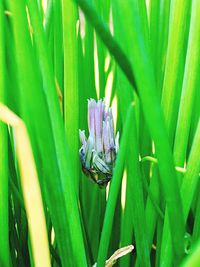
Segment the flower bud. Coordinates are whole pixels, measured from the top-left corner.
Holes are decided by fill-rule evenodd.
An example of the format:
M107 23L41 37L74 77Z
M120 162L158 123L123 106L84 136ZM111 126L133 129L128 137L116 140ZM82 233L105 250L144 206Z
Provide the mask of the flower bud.
M93 98L88 101L88 120L89 136L86 140L85 131L79 130L80 140L82 145L79 151L80 159L84 173L89 176L101 187L106 186L111 179L116 158L119 147L119 131L115 138L114 131L114 126L112 112L111 108L105 109L105 104L103 100L99 100L96 102Z

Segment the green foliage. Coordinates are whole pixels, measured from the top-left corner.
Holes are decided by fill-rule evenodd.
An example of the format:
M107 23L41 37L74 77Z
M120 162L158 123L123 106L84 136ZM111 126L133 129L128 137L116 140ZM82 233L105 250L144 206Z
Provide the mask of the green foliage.
M0 2L0 102L5 104L24 121L28 131L38 176L43 203L51 262L51 266L75 266L80 267L96 265L103 267L107 259L118 249L133 244L135 249L116 263L119 267L138 266L157 266L167 267L181 265L185 267L200 265L199 247L200 235L200 201L199 192L200 158L200 97L199 93L200 23L200 8L199 1L169 0L151 1L139 0L46 0L23 0L17 1L5 0ZM15 132L0 121L0 266L36 266L28 226L32 223L29 218L21 183L22 179L17 156ZM100 188L83 174L79 160L79 144L78 129L85 129L87 137L87 102L88 98L103 99L112 105L116 127L116 131L120 131L120 145L112 179L106 190ZM5 122L2 112L0 107L0 116ZM35 218L39 223L41 218Z

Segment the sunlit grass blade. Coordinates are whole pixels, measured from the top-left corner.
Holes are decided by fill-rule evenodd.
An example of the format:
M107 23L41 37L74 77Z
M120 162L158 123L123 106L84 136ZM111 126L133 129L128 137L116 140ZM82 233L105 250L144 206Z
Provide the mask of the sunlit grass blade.
M199 4L196 0L192 2L191 20L189 33L189 37L185 67L184 75L182 92L180 105L177 126L176 134L175 138L174 151L175 164L178 166L183 166L186 155L187 146L192 117L192 108L193 106L197 88L197 83L199 67L199 60L200 52L199 48L200 36L200 24L199 20L200 10Z
M166 58L165 72L164 76L162 96L162 106L169 137L170 145L172 145L175 131L176 120L177 120L178 107L180 99L181 87L183 75L184 66L185 58L185 53L187 45L187 35L189 18L188 14L190 5L190 1L171 1L170 11L169 32L167 51Z
M200 258L200 242L199 242L194 246L193 247L190 254L187 257L181 264L180 267L197 267L199 266Z
M47 43L50 39L51 30L53 34L53 0L49 0L48 3L45 15L43 25L44 23L44 30L46 35ZM52 43L54 44L54 40Z
M165 68L166 59L166 55L168 40L169 23L170 9L170 5L171 1L169 0L161 0L160 2L159 13L159 17L158 36L158 47L156 55L157 59L156 64L156 72L157 88L159 96L161 96L162 90L163 80Z

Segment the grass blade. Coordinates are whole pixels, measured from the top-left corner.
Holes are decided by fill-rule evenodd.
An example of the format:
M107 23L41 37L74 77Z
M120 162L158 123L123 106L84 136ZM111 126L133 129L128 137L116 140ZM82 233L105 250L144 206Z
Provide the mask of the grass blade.
M9 266L10 257L9 248L9 240L8 217L8 156L7 135L8 135L7 131L7 127L0 121L0 156L1 154L0 161L0 245L1 243L0 250L0 257L1 265L5 266ZM5 64L6 64L5 57L5 30L4 32L5 26L4 13L3 4L1 0L0 5L0 26L1 24L0 31L0 68L1 72L0 79L0 102L6 103L6 82L5 77L6 73Z
M70 0L64 0L63 3L63 35L64 57L64 117L66 133L68 145L71 161L72 167L75 186L78 195L79 179L79 157L78 153L79 139L78 135L79 115L79 102L78 79L78 50L76 30L76 26L78 15L78 8L76 4Z
M165 71L163 84L162 99L162 106L169 137L170 145L172 145L175 131L175 127L177 118L176 114L178 113L178 107L180 99L181 87L182 82L183 72L185 57L185 47L187 44L186 34L187 32L189 18L188 14L190 5L190 1L172 1L170 8L170 17L169 34L167 51L166 60Z
M199 266L200 258L200 242L198 242L192 249L191 253L188 256L182 263L180 266L181 267L197 267Z
M103 267L105 264L109 243L112 227L114 215L115 208L118 194L121 182L121 178L123 170L126 150L128 143L128 134L132 119L133 119L133 111L134 107L132 106L128 110L126 122L124 128L123 134L121 140L119 153L117 158L114 172L112 180L108 199L105 214L104 221L101 238L97 262L97 266L99 267Z
M184 75L182 92L180 105L177 126L175 141L174 148L174 154L175 162L176 166L183 166L186 155L189 134L192 116L192 112L193 102L194 101L197 88L197 83L199 67L199 61L198 61L200 54L199 46L200 38L200 24L199 20L200 10L198 1L192 1L192 9L190 27L189 37L185 67Z

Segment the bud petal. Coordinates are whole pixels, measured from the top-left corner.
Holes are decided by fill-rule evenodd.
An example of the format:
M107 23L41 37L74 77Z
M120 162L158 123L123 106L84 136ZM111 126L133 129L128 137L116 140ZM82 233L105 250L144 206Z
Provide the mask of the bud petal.
M86 143L85 131L83 130L79 130L79 134L80 140L83 146L86 147L87 141Z
M102 136L102 130L103 114L103 109L102 104L103 104L102 100L101 100L97 102L95 110L95 128L96 144L96 149L97 153L101 153L103 151Z
M115 148L116 154L118 152L119 148L119 132L117 132L115 139Z
M92 136L89 136L86 148L86 154L85 159L86 157L85 164L85 168L89 170L92 166L92 156L94 149L94 141Z
M94 153L93 158L93 163L96 170L105 174L111 173L110 172L109 168L105 163L97 154L98 153Z
M88 101L88 123L90 135L94 136L92 137L95 138L95 108L96 104L95 100L91 99L89 100Z

